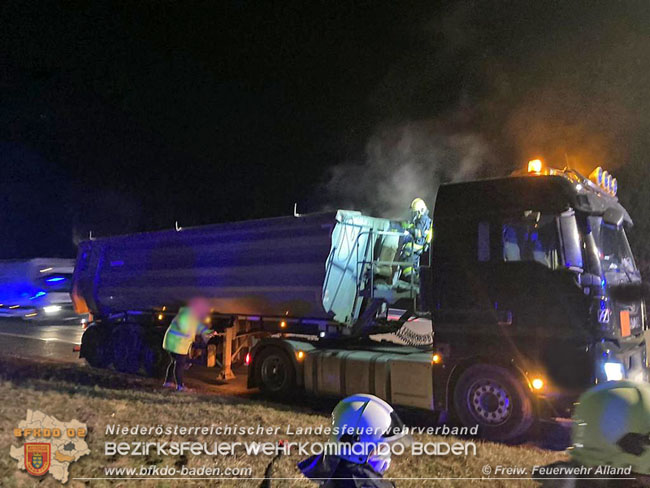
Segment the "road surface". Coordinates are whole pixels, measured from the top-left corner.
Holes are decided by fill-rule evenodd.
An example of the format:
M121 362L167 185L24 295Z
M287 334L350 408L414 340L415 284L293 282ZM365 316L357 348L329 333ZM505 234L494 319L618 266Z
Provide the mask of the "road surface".
M6 354L27 357L42 358L85 365L85 360L78 358L79 353L73 351L73 347L80 344L83 331L82 325L69 323L55 324L48 324L11 318L0 318L0 354ZM208 368L194 365L186 374L188 386L220 394L239 395L246 395L250 393L246 386L246 367L240 367L235 372L237 376L234 380L226 383L217 379L218 373L217 368Z
M41 324L35 321L27 321L11 318L1 318L0 323L0 340L2 344L1 350L6 353L29 357L38 357L64 361L79 362L78 353L73 351L74 346L80 344L83 327L79 324L68 324L64 325L54 324Z

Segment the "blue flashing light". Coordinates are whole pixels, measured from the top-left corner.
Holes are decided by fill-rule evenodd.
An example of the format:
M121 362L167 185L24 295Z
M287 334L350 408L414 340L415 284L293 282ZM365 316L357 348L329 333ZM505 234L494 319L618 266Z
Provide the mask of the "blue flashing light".
M36 293L36 294L31 297L30 296L30 300L34 300L34 299L38 298L47 294L45 291L40 291Z
M63 281L67 278L61 277L56 277L52 278L46 279L46 282L49 283L54 283Z

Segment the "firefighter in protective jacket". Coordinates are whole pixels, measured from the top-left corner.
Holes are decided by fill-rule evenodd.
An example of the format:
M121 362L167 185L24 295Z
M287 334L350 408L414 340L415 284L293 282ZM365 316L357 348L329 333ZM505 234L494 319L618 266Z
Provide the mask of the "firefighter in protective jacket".
M410 281L411 277L415 272L416 281L419 268L421 255L428 250L433 236L433 232L432 221L428 214L428 209L423 199L419 198L415 198L410 205L411 217L409 221L403 222L402 226L406 233L401 253L400 261L405 261L413 263L405 267L402 272L402 276L405 281Z
M650 482L650 386L646 381L638 382L623 380L602 383L590 389L579 398L573 414L572 447L569 460L555 463L545 468L563 469L566 475L559 479L551 469L546 469L543 475L535 477L546 488L601 488L649 486Z
M300 462L297 467L308 478L319 484L320 488L391 488L395 486L391 481L382 478L391 464L390 444L397 442L408 445L411 441L402 422L389 404L378 397L368 394L356 394L344 399L337 404L332 413L332 435L330 441L340 447L338 454L322 454L313 456Z

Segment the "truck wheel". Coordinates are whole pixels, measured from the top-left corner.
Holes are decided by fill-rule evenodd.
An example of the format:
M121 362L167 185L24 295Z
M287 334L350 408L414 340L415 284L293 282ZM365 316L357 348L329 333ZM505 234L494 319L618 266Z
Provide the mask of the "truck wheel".
M152 377L161 377L167 365L166 361L167 357L162 348L162 344L164 333L160 333L156 331L150 331L145 333L143 345L142 344L141 359L143 368L147 376Z
M468 427L479 425L479 432L482 437L489 440L500 441L513 440L522 435L529 429L534 420L532 402L523 384L507 369L492 365L481 364L472 366L462 373L454 389L454 401L455 413L462 424Z
M113 327L113 349L114 355L113 364L116 370L123 373L137 374L140 368L143 343L143 334L140 326L133 324L119 324Z
M85 358L89 365L96 368L106 368L111 365L112 360L110 338L109 332L106 328L95 325L92 325L84 331L81 342L80 357Z
M282 350L276 347L268 347L262 351L256 361L256 374L261 391L266 395L278 398L287 396L293 393L295 384L295 368L287 354Z

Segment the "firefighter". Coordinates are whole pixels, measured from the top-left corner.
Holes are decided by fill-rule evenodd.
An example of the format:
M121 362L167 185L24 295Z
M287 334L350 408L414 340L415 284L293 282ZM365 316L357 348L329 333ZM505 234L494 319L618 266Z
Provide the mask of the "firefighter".
M189 351L196 335L200 335L206 341L217 334L204 325L205 319L209 316L210 308L208 301L202 298L195 298L190 300L187 307L182 307L167 329L163 341L163 347L168 353L170 357L170 362L167 369L164 387L174 388L178 391L186 390L183 381L183 373L187 363Z
M547 469L549 480L541 476L536 479L545 487L570 488L636 486L629 478L634 478L644 487L650 480L650 399L650 384L643 382L621 381L611 381L593 387L581 396L575 409L573 416L571 460L567 462L556 463L547 467L579 470L575 476L570 475L560 480Z
M393 483L382 478L391 463L390 444L396 442L407 444L410 440L400 419L388 403L375 396L368 394L357 394L346 398L338 403L332 413L332 434L329 441L338 447L336 454L322 454L313 456L298 463L298 467L303 474L324 488L387 488L394 487Z
M405 266L402 271L402 279L405 281L411 281L413 275L414 281L417 281L421 255L428 250L433 236L433 232L432 221L428 214L428 209L423 199L419 198L415 198L412 202L410 208L411 217L410 220L402 223L402 227L405 231L406 235L403 242L400 260L413 263Z

